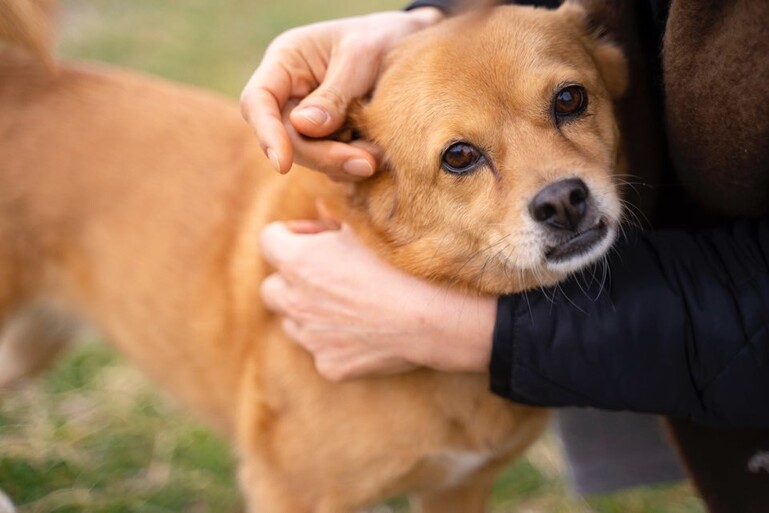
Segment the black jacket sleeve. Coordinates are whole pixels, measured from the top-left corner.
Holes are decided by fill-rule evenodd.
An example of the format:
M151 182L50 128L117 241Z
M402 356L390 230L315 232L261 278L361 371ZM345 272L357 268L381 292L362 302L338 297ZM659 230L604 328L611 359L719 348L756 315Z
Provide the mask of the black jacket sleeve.
M428 6L435 7L447 13L452 13L456 7L461 7L462 2L459 0L416 0L407 6L406 10ZM563 0L505 0L499 3L529 5L541 7L556 8L561 4Z
M490 367L492 391L513 401L544 406L588 406L604 409L641 411L679 417L710 425L752 427L769 426L769 220L739 220L730 225L702 232L664 231L635 235L619 243L606 262L575 276L554 289L534 291L500 298Z

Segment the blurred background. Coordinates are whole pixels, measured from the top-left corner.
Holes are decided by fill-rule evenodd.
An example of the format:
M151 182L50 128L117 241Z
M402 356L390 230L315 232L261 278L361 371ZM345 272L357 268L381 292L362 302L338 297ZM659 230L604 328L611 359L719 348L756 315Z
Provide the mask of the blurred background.
M18 503L20 513L208 513L237 512L242 506L235 481L234 460L228 445L178 408L135 369L99 341L96 335L85 335L83 342L44 377L18 390L0 396L0 487ZM314 21L402 7L399 0L284 0L278 3L253 0L67 0L60 3L59 56L102 61L136 69L216 91L236 99L270 40L286 29ZM632 490L586 499L571 495L565 482L565 471L557 440L547 435L500 478L494 496L493 513L702 513L705 509L686 484ZM405 500L396 499L376 509L377 513L408 511Z

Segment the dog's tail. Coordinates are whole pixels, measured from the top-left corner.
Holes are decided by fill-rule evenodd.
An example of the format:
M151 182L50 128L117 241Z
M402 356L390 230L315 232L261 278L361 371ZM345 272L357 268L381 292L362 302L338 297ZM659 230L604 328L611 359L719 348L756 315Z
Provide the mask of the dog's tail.
M56 68L53 53L53 15L56 3L52 0L0 0L0 39L13 46L23 49L52 71Z

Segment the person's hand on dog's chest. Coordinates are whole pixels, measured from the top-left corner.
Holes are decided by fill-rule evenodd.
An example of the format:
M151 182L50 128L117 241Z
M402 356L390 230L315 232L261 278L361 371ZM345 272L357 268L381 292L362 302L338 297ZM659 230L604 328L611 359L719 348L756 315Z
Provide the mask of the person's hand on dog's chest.
M283 326L288 335L312 354L318 371L326 378L337 381L372 375L383 375L403 372L422 366L451 371L486 371L491 348L491 335L496 309L496 300L465 295L418 279L390 266L361 242L349 226L328 230L313 221L297 223L272 223L264 229L261 240L264 257L279 271L262 282L262 297L267 307L283 316Z

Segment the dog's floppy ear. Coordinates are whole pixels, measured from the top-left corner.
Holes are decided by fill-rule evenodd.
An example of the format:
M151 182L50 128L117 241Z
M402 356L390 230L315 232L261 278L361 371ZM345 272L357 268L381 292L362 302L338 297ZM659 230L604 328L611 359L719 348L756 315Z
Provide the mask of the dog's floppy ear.
M572 0L566 0L557 11L578 27L583 34L600 74L609 93L614 100L619 99L625 92L629 86L628 65L622 50L617 45L610 41L604 25L599 19L599 13L589 13L579 2Z

